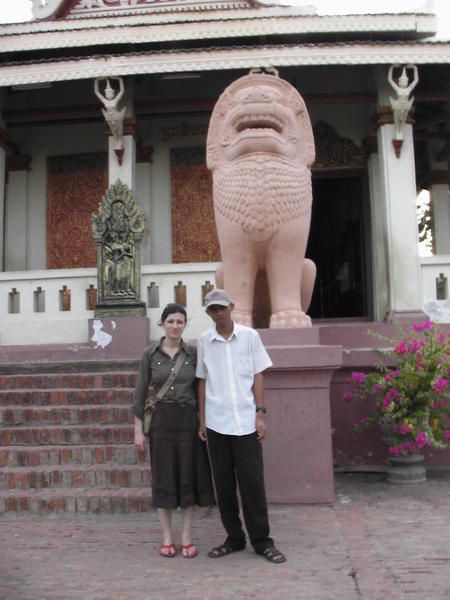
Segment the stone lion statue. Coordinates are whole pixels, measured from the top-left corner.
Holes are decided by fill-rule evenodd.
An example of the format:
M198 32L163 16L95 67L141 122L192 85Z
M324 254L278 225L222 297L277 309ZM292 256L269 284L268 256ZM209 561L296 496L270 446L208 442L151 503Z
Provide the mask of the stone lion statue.
M216 280L218 287L226 289L235 303L233 317L238 323L253 326L255 283L261 272L265 272L270 298L270 316L267 320L271 328L295 328L311 326L311 320L306 314L311 299L316 273L315 264L305 257L310 225L312 198L310 167L315 159L314 141L310 120L304 101L293 86L275 75L252 73L238 79L225 89L215 105L210 121L207 140L207 165L213 176L213 197L216 222L223 263L217 269ZM255 307L264 299L257 289Z

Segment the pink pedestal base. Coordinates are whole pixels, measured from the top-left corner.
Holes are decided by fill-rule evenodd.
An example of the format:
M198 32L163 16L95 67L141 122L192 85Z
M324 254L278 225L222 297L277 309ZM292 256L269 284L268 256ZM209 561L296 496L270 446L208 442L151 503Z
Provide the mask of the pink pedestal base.
M311 333L298 332L298 336L292 335L288 341L284 330L272 330L266 337L265 330L260 330L261 336L275 366L265 373L265 400L268 410L266 418L268 433L263 445L267 496L270 503L325 503L334 501L334 489L331 422L330 417L330 384L333 373L342 363L342 346L331 346L309 345L310 339L305 339L307 345L301 345L303 336L309 338ZM279 337L284 343L276 344L278 331Z

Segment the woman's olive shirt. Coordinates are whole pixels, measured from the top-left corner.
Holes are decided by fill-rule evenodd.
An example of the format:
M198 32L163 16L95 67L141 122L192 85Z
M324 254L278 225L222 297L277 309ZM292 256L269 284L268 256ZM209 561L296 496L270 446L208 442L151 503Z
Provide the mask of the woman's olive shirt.
M137 381L134 393L132 412L142 420L145 402L148 397L148 389L150 385L158 392L173 371L179 352L184 351L184 359L175 380L166 393L161 401L176 402L182 406L191 405L196 405L195 376L197 357L196 348L186 344L182 341L180 351L172 358L161 349L161 341L152 344L144 350L140 363Z

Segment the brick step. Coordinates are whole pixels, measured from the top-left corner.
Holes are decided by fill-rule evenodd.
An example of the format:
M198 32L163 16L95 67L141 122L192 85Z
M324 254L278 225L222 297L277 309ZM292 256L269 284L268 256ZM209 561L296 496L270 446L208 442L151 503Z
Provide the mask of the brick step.
M132 488L150 487L150 466L142 465L123 466L119 468L115 465L67 466L56 466L24 467L5 467L0 472L0 489L19 490L50 488L88 488L105 489L134 487Z
M3 427L0 431L0 446L4 447L8 446L27 445L67 445L90 444L128 444L133 442L133 435L134 433L132 425L68 425L64 426L50 425L49 426L29 427Z
M0 513L7 512L26 512L38 514L42 514L65 511L69 512L94 513L123 513L148 512L152 510L151 501L151 492L149 488L128 488L113 490L74 489L57 488L44 490L29 490L25 491L13 490L6 492L0 492Z
M0 406L39 406L50 405L54 406L75 405L112 404L123 404L130 405L133 397L133 390L128 388L121 388L102 389L97 388L79 389L60 389L22 390L17 389L13 390L0 390Z
M131 424L135 421L129 406L106 405L96 406L75 406L67 405L65 406L43 406L0 408L0 423L4 426L23 426L30 427L38 425L74 425L87 424L91 425L96 424Z
M108 372L82 373L63 373L29 374L22 374L0 375L0 390L27 389L44 389L61 388L66 389L101 388L134 388L136 382L137 372L137 368L136 371L120 371Z
M147 451L137 451L133 445L118 444L110 445L85 445L63 446L11 446L0 450L0 467L38 466L51 465L82 465L86 466L94 464L113 464L117 466L138 464L143 465L148 464Z

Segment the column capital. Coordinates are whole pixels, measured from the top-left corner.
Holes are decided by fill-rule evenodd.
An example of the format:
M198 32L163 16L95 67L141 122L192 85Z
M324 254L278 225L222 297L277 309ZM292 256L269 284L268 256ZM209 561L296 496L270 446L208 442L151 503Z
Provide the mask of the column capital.
M378 129L381 125L394 124L394 116L393 111L391 107L386 105L379 105L374 119L375 123L375 129ZM405 123L413 125L415 121L412 117L414 111L414 107L412 107L409 112L409 113Z

